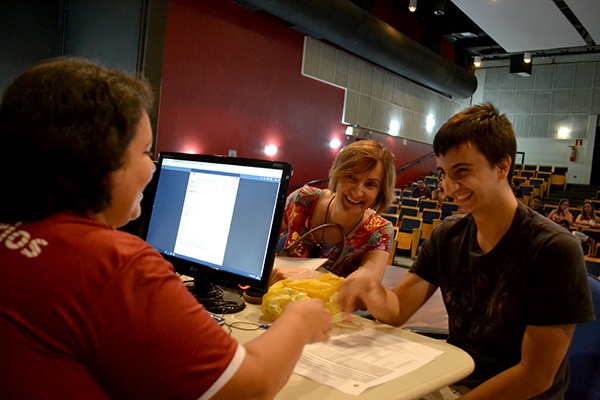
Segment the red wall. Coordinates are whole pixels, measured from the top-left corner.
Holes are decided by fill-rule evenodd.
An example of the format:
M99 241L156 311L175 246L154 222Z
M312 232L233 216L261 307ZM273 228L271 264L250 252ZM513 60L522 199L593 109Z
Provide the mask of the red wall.
M344 126L341 122L344 96L343 90L300 75L304 35L289 28L285 22L264 12L253 12L229 0L169 0L157 138L157 151L177 151L227 155L229 149L236 149L238 157L269 158L262 152L265 146L271 144L278 146L278 153L272 158L289 162L295 167L292 186L327 177L328 171L337 152L329 147L329 141L336 137L345 144ZM396 166L400 167L431 152L431 146L410 141L404 146L401 139L382 134L374 133L372 138L386 145L396 156ZM435 169L435 161L431 158L402 174L398 181L398 187Z

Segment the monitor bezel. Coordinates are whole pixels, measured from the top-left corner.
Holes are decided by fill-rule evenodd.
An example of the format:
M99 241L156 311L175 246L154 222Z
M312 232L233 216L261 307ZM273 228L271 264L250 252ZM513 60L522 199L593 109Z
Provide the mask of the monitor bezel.
M199 154L193 154L174 152L160 152L158 158L156 169L152 181L148 186L148 211L147 216L144 220L143 233L143 239L146 240L154 206L155 197L163 166L164 159L170 159L196 161L221 164L237 165L282 170L282 175L276 200L275 210L264 263L263 273L260 280L240 275L208 265L159 252L163 257L173 265L176 272L193 278L196 284L211 284L229 288L250 290L255 293L265 293L269 285L269 281L276 255L276 249L282 223L285 203L288 193L293 168L291 164L280 161Z

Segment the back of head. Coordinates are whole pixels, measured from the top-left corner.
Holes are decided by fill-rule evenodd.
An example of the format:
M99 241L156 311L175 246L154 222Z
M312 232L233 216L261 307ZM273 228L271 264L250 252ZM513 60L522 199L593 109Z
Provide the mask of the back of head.
M359 140L343 148L338 154L329 172L329 189L334 192L341 177L352 171L359 173L370 171L380 162L383 169L383 176L381 184L381 189L373 207L376 212L380 213L387 208L394 198L394 194L393 190L396 183L396 173L394 160L394 156L390 151L374 140Z
M565 229L570 230L570 225L568 221L563 219L564 220L562 220L557 223L565 228Z
M436 156L443 156L450 150L464 144L470 143L483 155L491 166L497 166L507 155L511 160L511 164L507 179L511 185L517 146L515 135L511 123L505 115L500 113L490 102L470 107L458 113L449 119L439 130L434 138L433 147Z
M79 213L103 211L110 203L110 173L122 167L124 153L132 139L143 112L151 109L153 98L151 88L145 81L135 79L123 72L107 69L84 59L67 58L50 61L31 68L18 77L5 91L0 106L0 187L7 188L7 195L0 196L0 222L36 221L61 211L73 211Z

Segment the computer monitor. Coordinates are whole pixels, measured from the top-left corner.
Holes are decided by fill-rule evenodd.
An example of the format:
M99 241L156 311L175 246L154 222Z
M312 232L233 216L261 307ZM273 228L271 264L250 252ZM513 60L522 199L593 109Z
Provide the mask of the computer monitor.
M170 153L160 153L150 196L150 208L147 219L144 239L173 264L176 271L194 279L194 295L210 312L219 313L240 311L235 307L224 307L219 300L219 286L230 288L251 288L255 295L266 291L273 265L292 168L290 164L282 162L196 154Z

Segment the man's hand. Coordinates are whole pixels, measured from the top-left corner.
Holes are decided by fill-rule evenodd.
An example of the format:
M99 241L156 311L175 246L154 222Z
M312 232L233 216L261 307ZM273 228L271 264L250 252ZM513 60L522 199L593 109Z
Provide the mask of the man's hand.
M338 302L343 312L348 314L357 309L361 309L379 306L383 304L386 298L385 294L385 290L373 272L364 268L359 268L345 279L341 284L338 290Z

